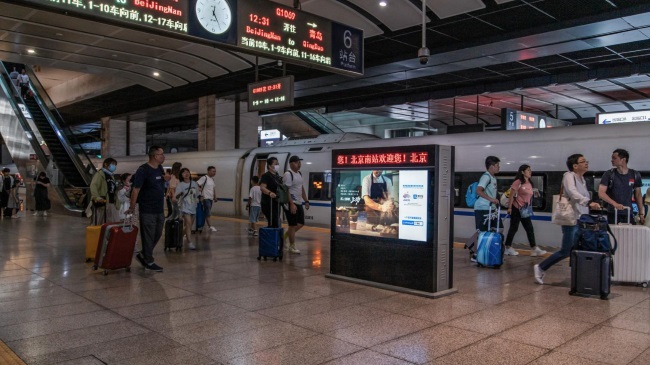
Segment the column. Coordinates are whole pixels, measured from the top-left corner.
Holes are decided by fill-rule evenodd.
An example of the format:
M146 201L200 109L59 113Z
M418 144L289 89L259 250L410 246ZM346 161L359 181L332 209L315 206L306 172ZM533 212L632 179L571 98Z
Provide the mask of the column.
M146 133L146 122L138 121L128 121L129 129L129 147L128 156L143 156L147 154Z
M102 130L102 154L103 158L121 156L126 156L127 130L126 128L127 122L124 120L111 119L110 117L101 118Z
M198 139L198 151L225 150L231 150L237 148L250 148L257 147L258 141L258 126L262 123L257 112L247 112L247 102L239 102L239 109L234 101L222 99L216 99L214 95L199 98Z

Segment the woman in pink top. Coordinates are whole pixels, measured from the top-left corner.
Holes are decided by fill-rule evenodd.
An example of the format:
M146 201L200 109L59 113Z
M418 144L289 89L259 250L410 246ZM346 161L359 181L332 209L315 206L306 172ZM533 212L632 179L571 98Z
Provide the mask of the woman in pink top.
M526 232L529 243L532 249L531 256L539 256L543 255L547 252L536 246L535 239L534 230L531 218L532 214L533 185L530 179L532 175L532 171L529 165L524 164L519 167L515 180L511 186L511 191L508 208L508 213L511 218L510 225L505 244L506 246L506 252L515 251L511 247L513 239L519 227L520 221Z

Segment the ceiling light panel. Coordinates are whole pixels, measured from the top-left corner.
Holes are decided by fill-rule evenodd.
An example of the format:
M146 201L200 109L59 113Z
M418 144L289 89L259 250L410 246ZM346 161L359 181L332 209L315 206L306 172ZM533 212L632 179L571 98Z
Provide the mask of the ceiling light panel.
M487 6L480 0L426 0L427 5L439 18L443 19L454 16L471 12L476 10L483 9Z

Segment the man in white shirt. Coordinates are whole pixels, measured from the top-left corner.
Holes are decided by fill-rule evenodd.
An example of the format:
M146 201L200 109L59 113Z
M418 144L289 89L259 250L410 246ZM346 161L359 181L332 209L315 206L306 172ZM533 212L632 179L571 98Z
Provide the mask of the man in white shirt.
M208 226L210 231L214 232L218 231L215 227L211 225L210 220L210 215L213 203L213 202L217 201L216 194L215 184L213 178L216 174L216 168L213 166L209 166L207 169L207 174L200 178L197 182L201 192L201 197L205 220L205 224Z
M285 240L288 237L290 243L289 248L289 252L299 254L300 252L295 246L295 235L304 225L304 211L302 205L304 201L305 209L309 209L310 206L304 189L302 173L299 171L301 166L302 159L294 155L289 160L290 170L286 171L283 178L283 182L289 189L289 209L285 211L289 227L285 236Z

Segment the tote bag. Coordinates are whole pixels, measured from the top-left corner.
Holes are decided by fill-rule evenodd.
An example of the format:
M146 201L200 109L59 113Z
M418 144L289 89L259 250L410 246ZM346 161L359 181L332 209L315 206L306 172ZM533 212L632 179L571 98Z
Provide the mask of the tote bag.
M560 195L553 195L552 216L552 224L571 226L576 225L577 221L574 213L573 208L569 201L570 200L563 195L563 185L560 190Z

